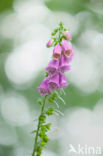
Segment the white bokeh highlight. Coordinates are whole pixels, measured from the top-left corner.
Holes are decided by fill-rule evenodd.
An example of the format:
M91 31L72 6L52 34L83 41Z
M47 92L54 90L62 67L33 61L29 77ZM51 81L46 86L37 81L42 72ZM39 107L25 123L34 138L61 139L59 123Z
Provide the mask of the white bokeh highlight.
M42 43L38 42L30 42L17 49L15 49L15 51L9 55L6 61L5 68L6 73L9 79L16 84L21 85L19 84L24 84L31 81L32 79L36 77L39 72L42 68L43 67L45 67L45 63L48 61L45 62L45 57L46 53L42 51Z
M61 131L62 135L61 140L61 144L63 155L71 155L71 153L67 152L69 151L69 144L75 145L73 146L77 148L79 143L82 146L88 145L87 146L99 147L97 146L102 147L103 139L103 121L102 123L103 117L103 112L102 114L103 106L103 99L101 99L96 105L93 110L89 110L85 108L76 108L72 110L70 110L68 114L68 111L67 114L63 120L62 123ZM72 156L76 155L77 154L73 153L72 154Z
M1 113L3 117L9 124L19 126L26 125L31 122L31 116L30 111L28 106L28 102L27 101L23 96L16 94L12 93L14 94L3 95L3 97L1 99L1 103L0 107Z

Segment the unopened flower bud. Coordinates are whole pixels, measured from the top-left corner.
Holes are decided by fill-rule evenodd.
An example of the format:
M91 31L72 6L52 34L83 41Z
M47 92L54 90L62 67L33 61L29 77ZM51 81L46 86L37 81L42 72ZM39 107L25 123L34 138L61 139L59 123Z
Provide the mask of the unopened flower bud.
M48 48L52 46L53 42L53 40L51 38L47 43L46 45Z
M64 30L63 35L67 40L71 40L72 36L71 38L71 34L70 31L65 31Z

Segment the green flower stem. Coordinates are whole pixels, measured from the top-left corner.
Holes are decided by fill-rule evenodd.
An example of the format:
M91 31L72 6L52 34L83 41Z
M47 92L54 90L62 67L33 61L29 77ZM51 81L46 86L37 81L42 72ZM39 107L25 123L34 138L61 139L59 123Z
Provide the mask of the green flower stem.
M40 117L38 120L39 120L37 129L35 139L34 147L33 151L32 156L35 156L36 152L36 150L38 142L39 131L41 123ZM42 106L41 112L40 116L43 114L46 101L47 96L45 96L44 99Z
M58 92L54 91L55 92L51 93L50 94L45 96L43 100L41 97L38 101L38 104L42 105L41 106L41 113L38 119L38 123L37 130L34 130L36 134L35 139L33 151L32 156L41 156L43 149L46 145L48 143L49 139L47 135L47 133L50 129L51 125L51 123L46 123L46 117L52 115L53 115L55 109L52 105L52 108L51 105L48 109L44 110L46 101L47 99L49 103L54 103L55 101L59 96L60 99ZM55 29L54 30L52 33L53 45L56 46L59 42L60 46L63 38L63 33L64 29L67 30L64 27L62 22L60 22L59 25L59 27ZM50 74L46 73L46 77L50 76L48 75ZM59 113L61 113L60 110ZM61 100L64 102L62 99ZM47 98L48 96L48 100Z

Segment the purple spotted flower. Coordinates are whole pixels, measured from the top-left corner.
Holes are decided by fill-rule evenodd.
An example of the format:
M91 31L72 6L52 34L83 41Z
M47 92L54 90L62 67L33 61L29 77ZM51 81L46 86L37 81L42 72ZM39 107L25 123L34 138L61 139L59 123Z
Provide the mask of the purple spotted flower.
M46 65L45 71L46 69L44 81L43 80L38 88L38 92L39 91L41 96L44 96L37 102L41 104L41 112L40 114L36 131L35 140L33 151L32 155L41 155L43 148L41 148L44 144L45 146L47 142L46 140L48 139L47 136L46 137L47 139L43 138L44 140L41 139L40 132L42 135L42 126L46 126L44 124L44 119L46 119L47 115L52 115L54 111L62 115L62 112L58 111L59 105L57 102L57 98L60 99L65 105L65 101L62 98L59 93L64 92L63 87L64 89L67 85L68 87L68 82L66 80L65 72L70 70L71 68L70 64L74 56L74 53L71 42L70 41L72 37L71 38L71 34L69 30L65 28L62 22L60 22L58 27L55 28L51 34L50 40L49 40L46 45L49 49L49 47L53 48L53 49L51 53L52 58L49 63L47 67ZM48 105L48 109L46 108L45 107L45 106L47 102L56 104L57 108L55 111L54 105L52 109L52 107ZM44 56L44 51L42 55ZM43 140L44 142L42 145ZM38 61L40 62L39 59ZM60 92L57 91L59 90ZM42 120L43 117L43 122ZM40 148L38 148L39 147L40 145ZM35 148L36 146L37 148Z
M62 55L59 63L59 72L62 73L63 73L70 70L71 68L69 64L69 58L68 58L64 55Z
M57 72L59 65L59 60L53 60L55 59L51 60L47 68L46 69L47 72L51 75L55 75Z
M51 93L49 92L52 92L58 89L60 89L66 87L68 84L66 80L66 78L64 74L65 72L70 70L71 68L70 63L72 60L74 56L74 53L71 42L68 40L71 40L71 35L70 31L64 31L65 29L64 30L60 24L60 30L59 28L55 29L54 33L52 33L51 39L47 42L46 46L48 47L52 47L52 45L54 46L53 51L52 58L53 58L49 63L47 67L45 69L47 73L46 75L48 76L48 77L44 79L40 85L40 87L38 87L38 91L40 92L41 96L45 96L46 95Z
M66 80L66 78L64 74L59 74L59 80L60 88L64 88L64 87L68 86L68 84Z
M48 95L49 94L48 85L49 77L48 77L44 79L38 88L37 88L41 95L42 96Z
M51 38L47 43L46 45L48 48L52 46L53 42L53 40Z
M48 84L48 87L51 92L58 89L59 87L59 74L58 73L55 75L50 77Z
M63 39L62 43L62 47L65 57L66 55L69 59L71 57L72 53L72 44L66 40L64 39Z
M63 35L67 40L71 40L72 36L71 38L71 34L70 31L66 31L62 33L64 34Z
M56 59L60 59L61 55L62 48L61 48L60 44L58 44L54 47L53 52L53 58Z

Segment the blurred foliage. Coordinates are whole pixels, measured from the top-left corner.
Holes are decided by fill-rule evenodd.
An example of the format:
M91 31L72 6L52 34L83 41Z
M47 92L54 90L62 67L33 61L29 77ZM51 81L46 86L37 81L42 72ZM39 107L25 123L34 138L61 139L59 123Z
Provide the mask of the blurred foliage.
M51 9L54 11L64 11L69 12L73 14L77 14L78 12L87 10L87 4L91 1L89 0L84 1L86 0L62 0L64 1L60 0L50 0L46 2L46 5Z
M95 0L92 5L91 1L92 0L62 0L64 1L60 0L50 0L45 2L47 7L53 11L61 11L68 12L73 15L75 15L82 11L85 12L86 10L89 14L90 12L91 18L91 27L93 27L97 29L99 30L97 31L103 32L103 16L101 14L97 13L94 12L94 11L89 7L97 2ZM81 31L82 33L85 27L85 23L88 22L89 19L87 17L84 21L83 19L83 23L81 23L80 32L78 31L79 36ZM102 1L101 0L99 1L98 2L98 3Z
M0 12L4 11L8 9L12 8L13 0L0 0Z

